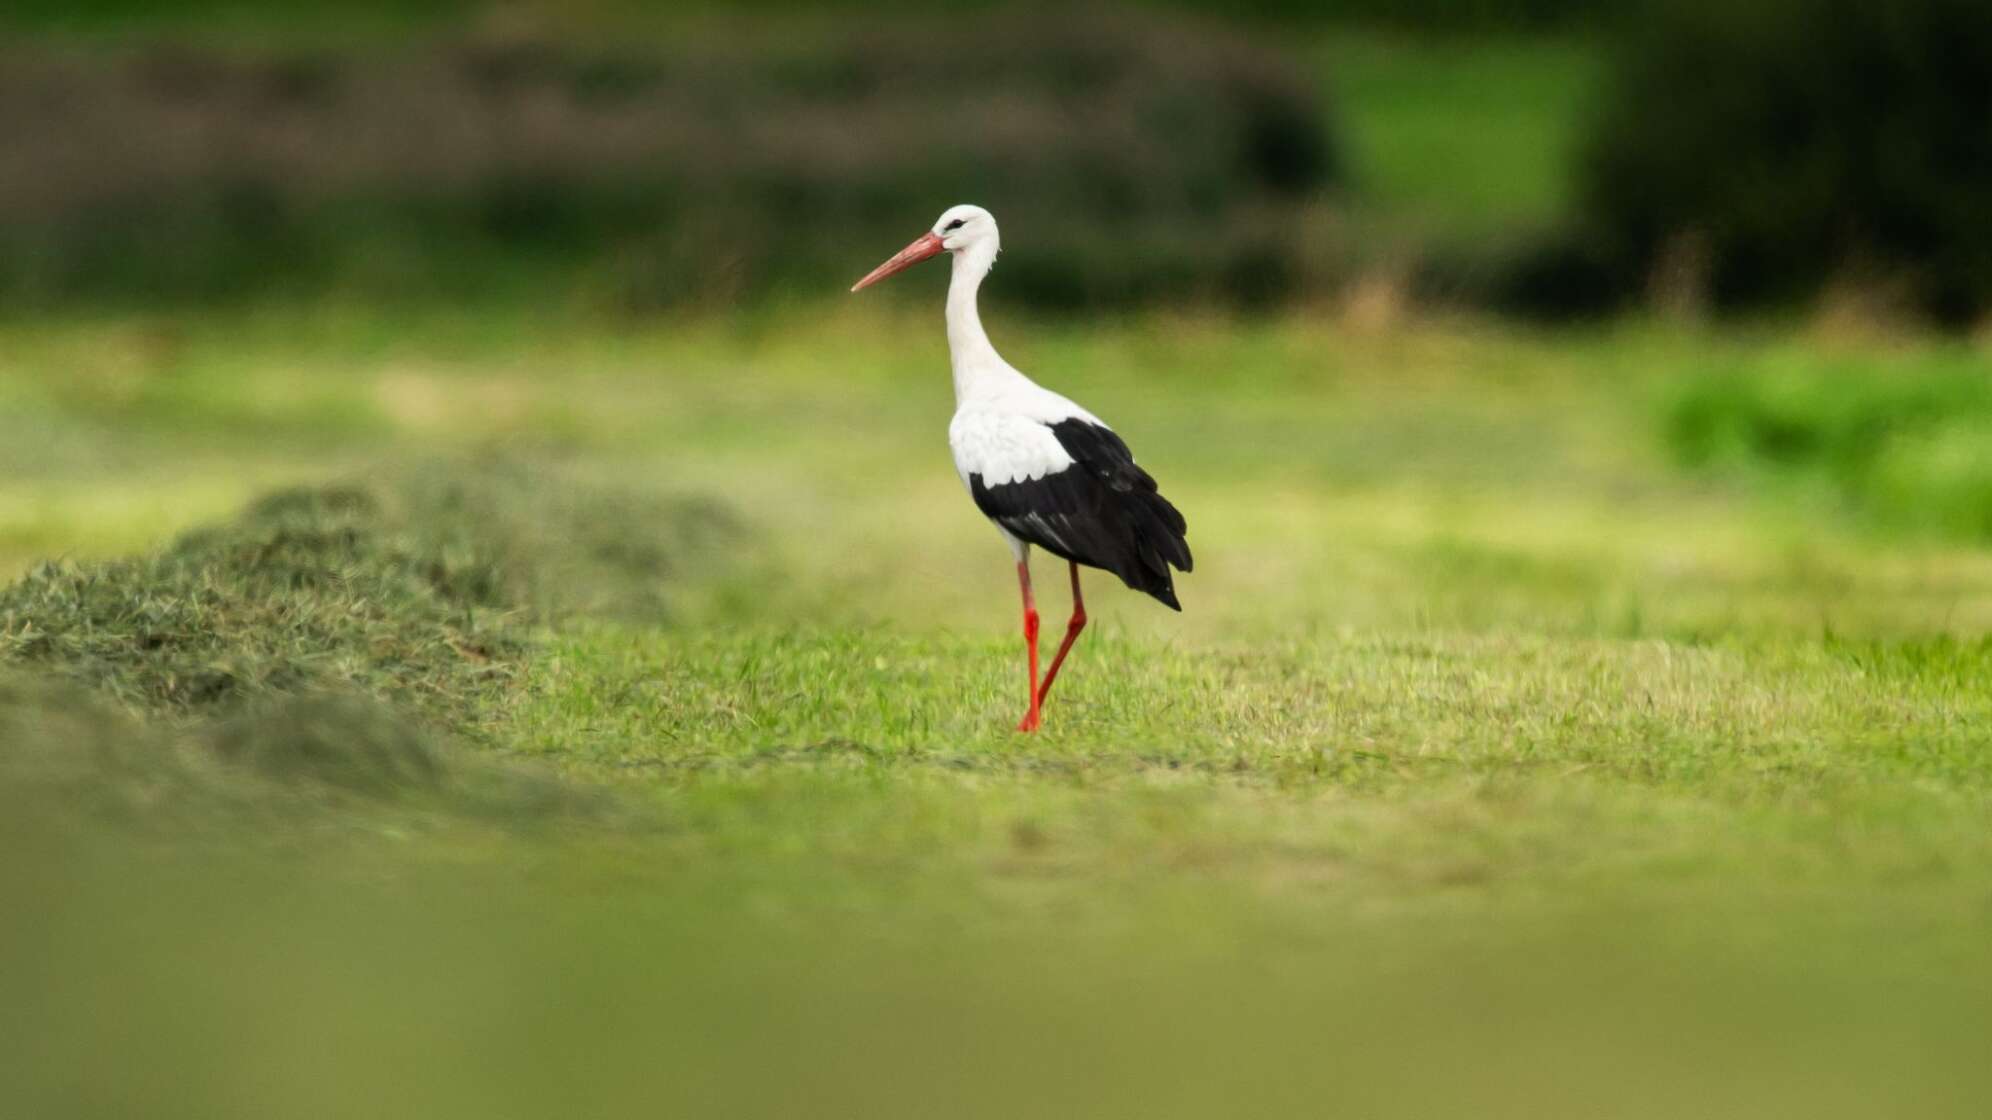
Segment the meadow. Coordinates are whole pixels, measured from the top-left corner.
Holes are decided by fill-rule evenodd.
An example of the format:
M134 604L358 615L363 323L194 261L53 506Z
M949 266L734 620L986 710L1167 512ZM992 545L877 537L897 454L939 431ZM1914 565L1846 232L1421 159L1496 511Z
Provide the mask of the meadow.
M1088 629L1035 737L1015 735L1023 675L1008 554L962 493L945 451L949 398L936 269L871 297L757 305L733 315L627 316L579 305L255 301L201 310L81 308L0 321L0 576L27 579L0 601L0 739L8 743L0 869L0 1082L23 1115L1223 1115L1978 1115L1989 1088L1980 1050L1992 1017L1992 743L1992 561L1970 520L1904 521L1843 469L1751 453L1750 417L1834 417L1820 402L1912 369L1941 385L1979 378L1984 344L1826 322L1709 326L1634 319L1553 331L1410 310L1370 295L1247 317L1181 309L1096 318L990 316L1008 358L1115 423L1188 516L1197 560L1180 617L1094 577ZM1462 174L1453 193L1429 184L1447 110L1410 129L1380 38L1339 79L1369 165L1440 200L1378 209L1457 229L1554 210L1551 178ZM1483 110L1553 153L1568 131L1519 86ZM257 638L229 649L190 642L187 618ZM1063 618L1057 570L1039 559L1047 620ZM243 592L243 556L280 577Z
M648 615L581 610L529 629L517 672L432 719L457 783L321 798L297 775L272 778L281 809L241 809L267 795L149 782L114 810L26 781L26 836L60 859L12 866L17 960L9 1003L38 1009L14 1074L56 1101L130 1102L175 1085L200 1102L368 1099L407 1076L438 1094L421 1112L531 1114L511 1093L577 1094L605 1109L648 1099L653 1075L747 1113L817 1100L847 1111L1205 1111L1218 1105L1151 1071L1222 1067L1265 1101L1504 1102L1518 1112L1612 1095L1614 1112L1659 1114L1749 1089L1853 1112L1910 1094L1937 1113L1979 1075L1964 1041L1985 1024L1987 646L1992 560L1970 546L1881 529L1822 492L1713 481L1674 465L1653 413L1679 371L1717 362L1787 365L1824 344L1627 325L1554 340L1468 322L1355 323L1325 315L1239 323L1164 315L1110 324L1004 323L998 341L1126 430L1192 518L1199 559L1180 618L1093 580L1094 618L1038 738L1014 735L1020 661L1006 560L947 470L944 352L923 308L851 305L722 325L267 309L179 324L88 317L7 327L6 566L137 552L281 487L452 462L725 507L730 530L684 551ZM111 1015L148 1048L188 1015L210 1041L278 1048L252 1068L139 1067L84 1079L82 1040ZM535 978L513 1013L560 1022L553 1040L487 1036L475 996L499 975ZM381 1074L383 1015L450 1072ZM486 798L477 766L497 759L571 792ZM1450 1072L1430 1080L1350 1055L1394 1053L1392 1039ZM59 817L147 821L142 844L108 841ZM192 952L215 970L191 992L176 963ZM1912 1052L1852 1063L1882 1037ZM524 1062L544 1043L583 1067ZM1633 1101L1613 1071L1657 1079Z

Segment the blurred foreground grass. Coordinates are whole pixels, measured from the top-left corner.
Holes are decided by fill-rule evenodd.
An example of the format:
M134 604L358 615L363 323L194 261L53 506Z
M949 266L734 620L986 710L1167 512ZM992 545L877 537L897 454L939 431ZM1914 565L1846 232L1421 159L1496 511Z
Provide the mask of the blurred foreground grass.
M1019 672L1007 559L948 469L945 345L930 317L857 305L639 325L574 314L271 308L180 318L101 314L0 323L0 565L17 574L52 554L86 567L232 515L262 492L406 462L525 463L544 484L434 536L470 558L491 539L579 591L627 577L517 545L523 512L596 508L551 488L638 495L567 540L639 539L644 495L697 495L742 527L724 554L658 576L667 614L504 614L521 653L498 686L423 717L429 747L352 734L398 758L436 758L442 782L322 780L224 727L129 716L41 684L13 689L4 835L0 1079L29 1115L544 1115L550 1112L1179 1115L1345 1107L1372 1114L1977 1114L1989 1087L1976 1052L1990 1018L1992 557L1959 538L1901 535L1826 492L1757 491L1749 474L1682 473L1668 456L1665 410L1718 371L1887 369L1975 361L1965 345L1619 327L1553 337L1473 324L1314 313L1246 322L1179 314L1092 325L994 322L1008 356L1117 423L1190 516L1199 563L1178 618L1094 579L1090 629L1036 739L1013 736ZM325 750L378 716L278 708Z

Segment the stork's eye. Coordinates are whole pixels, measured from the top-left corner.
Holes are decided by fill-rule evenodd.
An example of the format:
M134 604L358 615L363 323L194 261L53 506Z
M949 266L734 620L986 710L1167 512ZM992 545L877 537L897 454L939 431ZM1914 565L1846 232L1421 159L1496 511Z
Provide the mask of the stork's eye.
M963 226L966 223L964 219L957 218L944 226L943 232L951 232Z

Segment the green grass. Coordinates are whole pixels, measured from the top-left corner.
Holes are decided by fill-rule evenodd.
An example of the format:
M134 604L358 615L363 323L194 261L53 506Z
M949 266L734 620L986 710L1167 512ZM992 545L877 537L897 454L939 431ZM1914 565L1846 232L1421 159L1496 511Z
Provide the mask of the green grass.
M1325 77L1326 90L1349 145L1358 212L1400 236L1465 240L1507 237L1549 226L1566 215L1576 158L1594 88L1603 75L1605 58L1596 41L1578 37L1484 37L1450 42L1353 29L1323 31L1312 53Z
M271 488L349 478L373 463L544 463L467 523L392 522L523 564L492 602L529 603L549 571L565 595L626 585L628 566L578 567L543 541L675 540L673 523L626 504L563 530L590 490L702 497L740 523L720 553L660 575L668 612L609 611L628 591L506 621L511 671L429 716L438 739L402 739L381 711L271 696L272 723L138 720L155 705L125 686L91 702L35 684L0 687L1 835L21 857L0 864L0 1003L29 1011L0 1032L0 1081L37 1116L133 1112L170 1098L194 1114L544 1115L550 1112L1205 1115L1228 1111L1531 1115L1975 1114L1992 971L1992 742L1992 556L1964 542L1894 535L1857 514L1674 464L1662 418L1686 387L1723 369L1951 359L1915 340L1830 352L1795 338L1622 326L1556 336L1434 320L1381 329L1304 316L1249 322L1176 315L1097 324L993 322L1008 356L1117 423L1189 516L1198 558L1179 617L1095 577L1089 629L1035 739L1015 736L1023 673L1007 554L961 492L946 458L946 356L932 317L853 303L712 320L617 323L558 311L404 312L278 307L177 320L87 315L0 324L0 398L19 441L0 442L0 564L16 575L51 553L90 567L228 517Z
M84 681L135 708L177 713L234 709L267 696L349 687L414 703L446 721L464 722L478 698L517 670L529 622L549 623L574 614L646 619L666 618L669 582L732 536L725 512L710 503L684 502L577 478L553 464L486 459L449 467L416 467L391 480L357 480L272 493L227 525L192 532L155 556L96 564L44 564L0 594L0 658Z
M1035 739L1014 735L1023 675L1008 560L947 464L945 350L916 273L908 306L754 307L722 320L606 320L545 304L456 310L272 305L184 316L72 311L0 322L0 582L59 558L62 568L0 595L0 1006L0 1097L30 1116L1066 1115L1982 1115L1992 919L1992 556L1952 523L1980 506L1971 420L1925 416L1979 400L1973 353L1956 345L1615 326L1568 334L1302 310L1260 322L1171 313L1096 323L991 321L1007 356L1116 422L1188 515L1199 562L1178 616L1092 577L1089 629ZM1435 42L1335 30L1306 36L1353 143L1356 226L1382 245L1492 236L1555 219L1596 57L1578 40ZM365 517L259 501L358 481L376 503ZM338 19L341 36L395 35L429 17L387 2ZM123 3L36 14L41 28L128 27ZM181 688L220 665L251 686L191 705ZM206 35L262 39L268 20L232 3ZM1764 456L1794 422L1821 450L1789 467ZM1062 580L1039 562L1049 631L1063 615ZM730 511L724 537L685 523L685 509ZM23 633L24 617L70 620L61 641ZM126 642L163 617L179 642ZM1878 442L1862 417L1909 414ZM437 505L436 478L480 497Z
M1981 354L1968 345L1909 355L1856 354L1829 359L1774 352L1681 381L1666 409L1667 436L1677 459L1691 468L1742 474L1810 501L1838 503L1882 525L1981 541L1992 535L1992 462L1983 436L1992 420L1992 386Z

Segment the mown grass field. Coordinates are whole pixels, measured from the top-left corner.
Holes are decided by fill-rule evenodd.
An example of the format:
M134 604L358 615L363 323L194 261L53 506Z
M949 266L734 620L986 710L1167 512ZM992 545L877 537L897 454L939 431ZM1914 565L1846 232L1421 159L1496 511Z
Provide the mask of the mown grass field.
M313 522L310 504L181 547L254 565L259 542L336 542L391 575L363 588L270 588L261 661L202 652L233 678L277 667L239 706L200 705L202 666L154 655L186 616L244 625L238 586L176 614L140 591L59 650L135 649L124 662L48 659L1 670L0 1095L25 1116L1072 1115L1983 1115L1992 995L1991 555L1957 519L1876 516L1893 492L1848 481L1975 477L1868 464L1831 404L1912 371L1941 386L1978 378L1984 344L1800 327L1610 325L1556 333L1399 313L1361 301L1252 319L1160 312L1107 321L991 319L1006 356L1116 423L1189 516L1198 560L1179 617L1094 577L1089 628L1035 738L1014 735L1023 677L1008 556L952 476L938 272L883 298L752 308L726 318L626 319L561 304L471 307L282 302L203 311L82 310L0 320L0 583L52 558L131 580L180 533L232 521L266 493L357 479L430 487L377 539L368 514ZM1589 53L1568 43L1446 51L1360 34L1317 41L1358 150L1359 220L1420 235L1482 232L1552 214ZM1685 401L1737 429L1835 430L1826 468L1758 469L1717 437L1698 468L1676 446ZM396 707L283 706L295 680L348 680ZM496 550L520 585L417 601L407 586L478 575ZM680 539L680 508L721 510L727 531ZM1063 615L1058 572L1039 563L1048 631ZM39 584L45 622L85 580ZM35 649L18 618L0 622L0 649ZM1722 396L1729 382L1769 386L1767 406ZM69 672L104 687L91 694L44 683ZM456 478L477 501L434 505Z
M11 574L50 554L81 561L143 549L283 485L496 453L568 477L723 503L741 528L659 578L669 609L639 622L582 615L535 631L519 674L474 701L456 756L537 765L613 799L613 810L400 797L294 801L218 826L155 789L131 825L39 825L23 814L8 877L9 1005L34 1009L7 1047L10 1080L51 1116L184 1098L191 1114L339 1113L408 1087L408 1115L585 1111L1201 1114L1238 1107L1676 1114L1680 1109L1958 1112L1981 1097L1992 877L1985 720L1992 558L1972 546L1888 533L1820 493L1686 474L1669 463L1657 412L1678 379L1712 368L1789 368L1819 355L1876 366L1955 348L1620 327L1555 338L1467 323L1346 324L1328 312L1250 323L1163 316L1104 324L1002 322L996 332L1015 360L1115 420L1190 515L1199 562L1179 618L1095 579L1090 629L1036 739L1012 734L1022 684L1006 558L948 469L944 345L919 309L852 303L736 321L620 324L567 315L269 309L192 318L86 316L5 326L0 555ZM146 1059L107 1070L92 1044L109 1028ZM26 810L65 803L17 781Z

